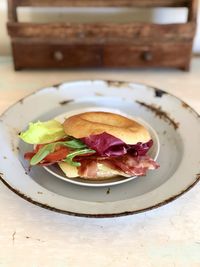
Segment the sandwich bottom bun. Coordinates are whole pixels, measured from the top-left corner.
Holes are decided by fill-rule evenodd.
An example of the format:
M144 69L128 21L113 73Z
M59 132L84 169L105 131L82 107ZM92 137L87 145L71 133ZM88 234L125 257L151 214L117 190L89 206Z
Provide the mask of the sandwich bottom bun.
M93 177L80 177L78 173L78 169L76 166L72 166L65 162L64 162L57 163L61 169L65 174L68 178L76 178L78 177L87 180L96 180L100 181L102 180L106 180L119 176L130 177L130 176L122 172L120 172L116 170L114 170L100 163L97 163L97 176L92 178Z
M76 138L82 138L87 137L90 135L100 134L105 132L114 136L120 139L127 144L135 144L139 142L143 143L148 142L151 138L150 134L144 126L133 120L128 118L121 115L108 112L101 112L95 111L97 112L87 112L72 116L66 119L64 123L63 122L64 129L67 135L72 136Z

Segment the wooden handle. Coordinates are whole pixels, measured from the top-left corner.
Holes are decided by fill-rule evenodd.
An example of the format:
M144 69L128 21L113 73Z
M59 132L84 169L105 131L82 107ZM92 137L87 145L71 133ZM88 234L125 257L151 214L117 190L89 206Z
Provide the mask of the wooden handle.
M153 55L151 51L144 51L141 56L141 57L144 61L148 62L152 61L153 57Z
M60 62L58 61L63 61L64 57L63 53L61 51L57 50L55 51L54 52L53 56L55 60L55 61Z

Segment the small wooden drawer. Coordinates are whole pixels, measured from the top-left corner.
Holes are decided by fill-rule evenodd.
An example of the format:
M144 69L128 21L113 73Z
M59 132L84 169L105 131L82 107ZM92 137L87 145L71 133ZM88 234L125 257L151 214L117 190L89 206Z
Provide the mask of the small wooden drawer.
M155 67L178 67L184 69L189 61L191 48L191 44L188 43L184 44L179 44L169 44L165 45L159 44L160 45L140 46L126 45L118 46L112 47L114 46L106 46L104 50L104 66L109 67L119 67L117 66L126 67L150 67L148 66Z
M15 69L28 68L56 68L83 67L92 67L101 66L102 64L101 48L97 45L90 46L84 45L67 45L61 44L57 45L40 43L36 44L30 43L32 44L13 43L13 49L15 64ZM19 53L19 51L23 51L23 53Z

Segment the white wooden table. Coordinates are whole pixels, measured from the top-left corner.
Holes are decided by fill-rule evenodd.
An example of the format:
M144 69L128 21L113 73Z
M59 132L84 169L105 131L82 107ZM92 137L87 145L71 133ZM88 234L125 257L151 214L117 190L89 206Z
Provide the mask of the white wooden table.
M55 213L30 204L16 195L0 183L0 267L53 267L96 266L102 267L106 266L125 267L200 267L200 183L191 190L173 202L160 208L141 214L124 217L105 219L79 218ZM14 72L13 70L11 58L0 57L0 113L19 99L40 88L70 80L95 79L118 80L146 83L168 91L181 98L200 113L200 58L193 59L191 72L187 73L176 70L93 70L65 71L28 71Z

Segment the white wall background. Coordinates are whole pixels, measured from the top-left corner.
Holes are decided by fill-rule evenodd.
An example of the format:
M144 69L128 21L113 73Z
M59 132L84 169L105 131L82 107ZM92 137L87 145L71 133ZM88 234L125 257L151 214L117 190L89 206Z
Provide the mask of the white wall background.
M187 10L183 8L181 9L157 9L151 10L147 9L141 10L143 9L113 8L108 9L102 8L97 10L94 8L59 8L53 9L49 8L43 9L35 8L34 10L29 8L21 8L18 12L20 21L48 22L53 21L66 21L66 19L71 22L77 22L104 21L111 22L109 21L118 22L142 21L153 22L165 23L176 22L182 22L186 21L187 14ZM0 55L8 55L11 53L10 46L10 40L7 34L6 28L7 14L7 0L0 0ZM200 0L199 2L198 23L198 27L194 44L194 52L200 53Z

